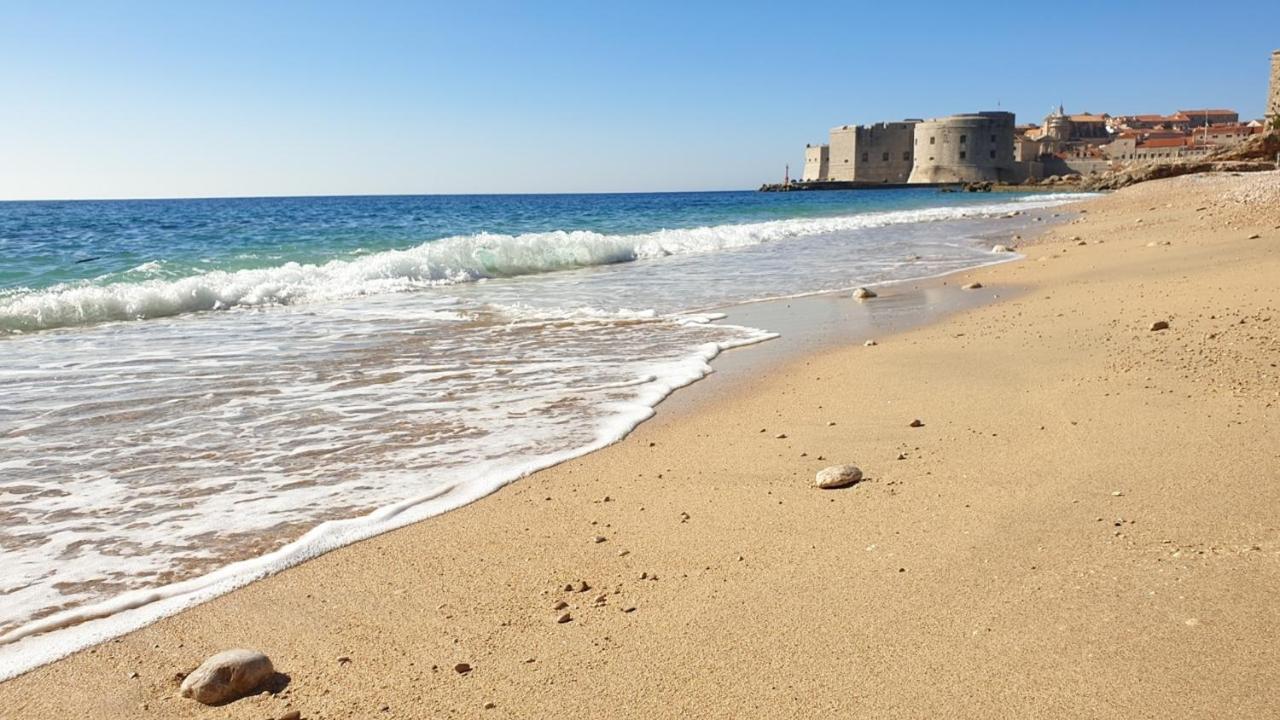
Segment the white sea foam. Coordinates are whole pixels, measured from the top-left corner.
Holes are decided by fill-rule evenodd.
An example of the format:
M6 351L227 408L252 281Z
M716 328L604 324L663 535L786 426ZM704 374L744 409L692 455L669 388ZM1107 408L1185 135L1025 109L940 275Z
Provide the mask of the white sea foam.
M66 284L0 298L0 333L26 332L93 323L166 317L190 312L297 303L410 291L427 287L550 272L670 256L709 253L802 237L893 225L996 215L1016 209L1051 206L1083 196L1060 193L991 204L866 213L840 217L791 219L765 222L665 230L633 235L607 235L586 231L561 231L518 235L482 234L449 237L402 250L391 250L318 264L289 263L266 268L208 272L178 279L157 279L109 284ZM160 266L152 261L135 269L153 271Z
M750 328L714 325L719 332L733 337L700 345L682 358L651 364L642 376L594 389L626 392L629 399L609 402L609 412L592 431L591 439L583 444L527 457L505 457L468 468L423 494L400 501L362 516L321 523L290 543L266 555L225 565L210 573L168 585L126 592L104 601L87 604L27 622L0 635L0 682L108 638L114 637L344 545L428 518L474 501L519 478L618 441L654 413L654 407L675 389L696 381L711 371L710 361L723 350L765 341L777 335ZM128 501L118 484L97 483L99 498L65 497L73 505L89 502L115 503ZM95 552L67 562L85 563L97 569L110 558ZM676 324L705 325L715 316L697 315L672 319ZM618 313L585 312L578 319L593 322ZM510 312L530 320L527 309L515 308ZM328 402L336 399L332 390L323 393ZM312 452L316 447L303 447L299 451ZM635 313L639 319L649 314Z

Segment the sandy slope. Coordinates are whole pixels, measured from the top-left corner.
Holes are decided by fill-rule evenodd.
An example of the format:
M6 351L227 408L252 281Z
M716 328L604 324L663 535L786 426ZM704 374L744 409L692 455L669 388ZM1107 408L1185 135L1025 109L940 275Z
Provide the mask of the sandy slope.
M296 708L305 717L1122 717L1275 717L1280 700L1280 173L1240 177L1189 177L1140 185L1091 203L1079 222L1054 228L1021 262L969 273L987 292L1019 295L922 329L808 355L749 380L706 383L695 411L663 412L622 444L532 477L460 511L341 550L120 639L0 685L0 716L268 718ZM172 677L217 649L239 645L262 648L292 680L286 691L209 709L177 697ZM856 462L871 479L849 490L812 489L814 472L832 462ZM569 602L572 622L555 623L558 600ZM593 589L566 593L563 586L582 579Z

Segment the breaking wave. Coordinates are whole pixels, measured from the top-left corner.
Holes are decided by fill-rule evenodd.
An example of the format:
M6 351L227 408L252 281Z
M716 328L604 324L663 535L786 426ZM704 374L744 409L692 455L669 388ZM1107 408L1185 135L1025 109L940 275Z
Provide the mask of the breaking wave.
M107 284L66 284L0 296L0 335L104 322L151 319L202 311L302 303L417 290L429 287L567 270L669 256L715 252L800 237L890 225L990 216L1030 207L1048 207L1074 198L1067 193L992 204L871 213L840 217L795 219L666 230L630 235L607 235L589 231L560 231L512 235L482 233L434 240L406 249L384 251L357 258L336 259L320 264L287 263L279 266L231 271L216 270L177 279L155 279Z

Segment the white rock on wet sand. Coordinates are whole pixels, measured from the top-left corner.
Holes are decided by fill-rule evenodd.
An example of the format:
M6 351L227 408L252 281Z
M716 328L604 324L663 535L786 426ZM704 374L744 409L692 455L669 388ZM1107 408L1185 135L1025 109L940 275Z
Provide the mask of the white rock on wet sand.
M1012 249L1005 245L1001 244L998 244L992 247L991 252L996 253L1008 253L1013 252Z
M833 489L846 487L859 482L862 478L862 471L856 466L849 464L845 464L827 467L817 473L815 480L816 487L823 489Z
M263 653L246 649L231 649L215 654L207 659L184 679L180 688L181 695L207 705L223 704L240 698L252 693L264 684L274 673L274 668L269 658Z
M873 298L877 297L877 293L867 288L860 287L853 291L852 298L861 300Z
M972 282L962 286L962 289L967 290L971 290L980 289L984 286L979 282Z

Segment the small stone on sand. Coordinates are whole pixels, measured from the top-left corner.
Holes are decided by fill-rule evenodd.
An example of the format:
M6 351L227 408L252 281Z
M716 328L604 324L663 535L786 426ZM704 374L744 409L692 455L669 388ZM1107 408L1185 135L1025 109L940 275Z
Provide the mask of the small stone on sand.
M1158 331L1165 330L1169 328L1169 322L1161 320L1154 322L1150 325L1150 331Z
M862 471L856 465L844 464L827 467L817 473L815 480L816 487L823 489L834 489L846 487L859 482L862 478Z
M962 286L962 289L967 290L971 290L980 289L984 286L979 282L972 282Z
M561 610L565 609L569 607L567 602L560 600L553 606L553 610Z
M924 423L918 418L912 420L909 424L910 427L915 428L923 427Z
M775 439L786 439L788 436L784 433L780 433L776 435L775 434Z
M607 538L603 536L597 535L592 537L592 542L597 544L605 542Z
M868 299L877 297L877 293L867 288L860 287L853 291L852 297L859 300Z
M232 649L215 654L207 659L184 679L180 687L181 695L207 705L223 704L238 699L254 692L269 678L274 674L274 668L269 658L263 653L246 649Z
M864 346L871 347L875 347L878 343L874 340L870 339L864 342Z
M571 613L565 612L559 616L555 621L559 624L569 623L572 619Z
M472 671L472 667L467 663L463 662L455 665L454 668L455 672L459 674L466 674Z
M1009 253L1013 251L1009 247L1002 244L998 244L992 247L992 253ZM1020 239L1016 235L1014 239Z

